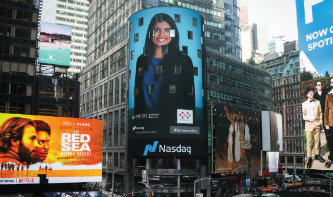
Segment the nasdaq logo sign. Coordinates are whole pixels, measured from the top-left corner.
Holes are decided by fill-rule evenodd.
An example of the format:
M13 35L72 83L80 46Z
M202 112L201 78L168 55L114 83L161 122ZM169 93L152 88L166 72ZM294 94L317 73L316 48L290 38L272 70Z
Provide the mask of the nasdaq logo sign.
M300 59L300 63L301 71L305 71L316 72L320 75L324 76L327 70L328 74L333 74L333 0L296 0L298 29L299 41Z
M154 141L153 145L147 144L144 151L143 156L147 156L148 152L155 152L158 144L158 141Z
M155 153L156 151L157 150L159 154L160 153L184 153L190 155L192 154L192 147L190 146L185 146L181 144L175 145L177 146L172 145L168 145L160 144L158 147L158 142L159 143L158 141L154 141L153 145L149 144L146 145L145 148L143 155L143 156L147 156L148 154L148 152Z

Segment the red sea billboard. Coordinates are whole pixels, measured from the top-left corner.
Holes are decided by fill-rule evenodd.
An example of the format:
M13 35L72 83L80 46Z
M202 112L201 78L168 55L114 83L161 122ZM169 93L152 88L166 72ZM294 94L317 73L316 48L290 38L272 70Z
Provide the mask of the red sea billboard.
M22 184L55 183L92 182L101 182L102 178L102 120L57 117L0 113L0 164L1 168L0 175L0 184Z

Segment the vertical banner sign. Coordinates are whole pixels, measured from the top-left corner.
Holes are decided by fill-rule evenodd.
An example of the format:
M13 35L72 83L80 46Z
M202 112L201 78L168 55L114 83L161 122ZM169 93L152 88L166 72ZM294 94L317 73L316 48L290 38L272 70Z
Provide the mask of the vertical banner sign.
M204 48L203 17L198 13L189 9L169 7L162 7L143 10L132 15L129 20L129 60L128 115L129 122L128 131L128 156L161 157L204 157L206 153L207 135L203 125L204 114L203 93L204 69L205 59Z
M333 90L332 91L333 83L332 75L333 73L333 0L296 0L300 57L301 79L302 109L302 117L303 121L305 164L305 169L328 170L332 170L333 152Z

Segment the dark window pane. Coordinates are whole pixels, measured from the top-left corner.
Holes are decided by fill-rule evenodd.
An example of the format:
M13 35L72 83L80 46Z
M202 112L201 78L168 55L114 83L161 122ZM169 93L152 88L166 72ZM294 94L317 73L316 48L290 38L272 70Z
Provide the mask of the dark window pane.
M188 47L186 46L182 46L182 54L184 55L188 55Z
M195 18L191 18L193 19L192 24L192 25L196 27L197 25L197 19Z
M175 23L180 23L181 22L181 18L179 14L175 14Z
M144 23L143 17L139 18L139 26L142 26Z
M193 40L193 32L192 31L188 31L188 38L189 40Z
M169 87L169 93L173 94L176 93L176 85L174 84L170 84Z
M176 74L180 75L181 73L181 65L175 65L175 74Z
M198 76L198 67L193 67L193 72L194 76Z
M163 70L163 66L161 65L157 65L156 68L156 74L162 74Z

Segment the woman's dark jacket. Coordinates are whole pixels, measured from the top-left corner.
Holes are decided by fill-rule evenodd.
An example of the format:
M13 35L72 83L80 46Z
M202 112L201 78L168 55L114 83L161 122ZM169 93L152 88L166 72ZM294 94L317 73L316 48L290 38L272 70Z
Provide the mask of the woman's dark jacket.
M160 65L162 65L162 71L161 73L162 77L160 101L160 111L159 119L160 123L165 123L162 125L168 125L172 126L177 124L177 109L185 109L194 111L195 105L194 77L193 72L193 65L191 60L189 56L179 53L171 58L165 58L161 61ZM143 80L144 74L148 68L152 57L148 55L147 56L141 55L137 60L135 84L134 92L135 99L134 114L145 114L150 113L146 110L143 89ZM176 93L170 93L169 89L171 85L175 85L176 89Z

